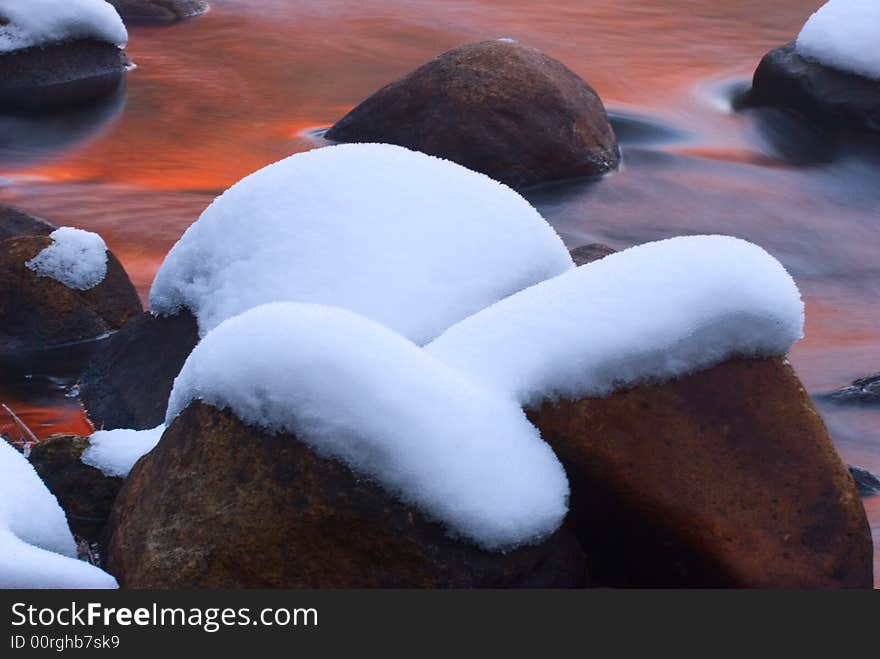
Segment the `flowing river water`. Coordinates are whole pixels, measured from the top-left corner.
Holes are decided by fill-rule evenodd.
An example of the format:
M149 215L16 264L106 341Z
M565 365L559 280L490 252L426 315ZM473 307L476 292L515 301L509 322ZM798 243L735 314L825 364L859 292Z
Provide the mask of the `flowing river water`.
M576 1L380 0L215 0L208 15L172 27L131 29L128 53L137 65L121 93L93 108L60 118L0 119L0 202L12 203L61 225L71 225L99 232L122 261L144 299L166 251L215 196L244 175L287 155L322 144L315 131L330 124L376 89L445 50L465 42L510 36L560 59L597 89L613 116L625 157L621 170L597 182L574 182L544 187L525 193L572 247L597 240L618 248L680 234L725 233L759 243L783 262L798 282L807 304L806 338L795 346L790 358L811 393L821 394L880 369L880 156L867 146L830 150L818 138L771 113L734 112L731 99L745 87L763 52L792 39L821 0L591 0ZM0 397L39 435L88 432L89 425L64 381L0 385ZM880 407L838 407L820 401L820 409L845 460L880 474ZM880 547L880 497L866 500L876 545ZM10 419L0 418L0 431L10 430Z

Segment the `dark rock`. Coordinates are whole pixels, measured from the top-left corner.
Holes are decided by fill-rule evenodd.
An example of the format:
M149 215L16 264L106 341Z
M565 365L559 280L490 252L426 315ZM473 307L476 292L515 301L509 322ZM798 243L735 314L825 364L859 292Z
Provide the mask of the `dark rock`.
M90 542L97 542L109 516L112 505L123 483L123 478L106 476L97 468L84 464L81 460L82 453L89 447L89 439L85 437L54 435L33 446L29 458L41 478L67 514L69 524L73 533Z
M16 208L0 204L0 241L15 237L42 235L47 235L58 228L43 220Z
M126 25L164 25L201 15L209 10L209 3L204 0L106 0L116 8Z
M87 39L25 49L0 54L0 111L9 112L44 113L91 102L116 90L123 79L129 61L124 52L115 45L92 39Z
M80 398L92 423L99 428L108 429L127 428L143 430L153 428L164 422L167 405L173 383L199 339L196 319L189 311L183 310L177 316L161 317L145 312L131 319L126 325L98 347L80 380Z
M751 105L764 106L768 105L784 108L819 124L844 133L880 132L880 84L875 80L835 69L801 57L792 42L774 50L765 55L754 75L752 91L747 101Z
M602 101L591 87L561 63L536 50L513 42L497 40L464 45L444 54L372 95L338 122L324 136L329 140L340 142L381 142L395 144L453 161L517 188L559 179L600 175L618 166L620 151Z
M826 395L824 398L837 403L846 404L854 403L857 404L880 404L880 373L856 380L851 385Z
M855 483L860 496L864 498L880 494L880 479L869 471L855 466L848 466Z
M445 529L334 460L321 458L292 434L270 435L242 423L234 414L195 401L170 425L156 448L135 465L115 502L107 528L109 542L105 566L125 588L148 588L509 587L556 587L581 585L584 579L582 555L566 526L540 545L522 547L507 553L491 553L447 536Z
M613 247L600 243L592 243L570 250L570 255L576 266L584 265L601 259L617 252Z
M528 413L565 466L572 486L571 514L587 556L592 581L617 586L688 586L788 588L873 587L871 532L852 477L835 450L821 418L790 366L781 358L734 359L710 369L660 385L643 385L605 397L549 403Z
M54 242L47 236L27 236L0 241L0 363L9 368L26 370L31 373L61 373L76 368L94 347L93 342L122 327L129 318L141 312L142 308L138 295L126 273L114 255L108 251L107 275L101 283L89 290L74 290L49 277L39 277L24 264ZM70 356L70 363L62 364L58 360L65 360Z

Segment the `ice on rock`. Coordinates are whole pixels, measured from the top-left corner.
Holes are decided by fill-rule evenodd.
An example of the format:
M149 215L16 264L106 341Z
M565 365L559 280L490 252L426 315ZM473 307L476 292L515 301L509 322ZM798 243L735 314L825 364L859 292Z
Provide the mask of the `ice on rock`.
M69 227L62 227L49 234L54 242L25 264L39 276L52 278L70 288L78 290L88 290L100 284L107 275L107 249L103 240L98 234Z
M230 317L260 304L285 301L325 304L346 308L381 323L422 345L456 322L517 291L574 267L558 235L528 202L510 188L456 164L396 146L375 144L349 144L318 149L282 160L240 181L215 201L173 247L159 271L151 291L152 311L166 316L185 306L197 315L202 335Z
M104 0L0 0L0 54L32 47L37 47L70 40L91 38L124 47L128 38L127 31L116 9Z
M164 424L148 430L140 430L120 429L95 432L90 438L89 446L82 454L81 461L100 470L106 476L125 478L138 460L152 450L160 440L165 428Z
M488 389L507 394L526 406L559 397L573 399L606 395L616 390L647 382L660 382L710 367L734 356L783 355L803 334L804 309L797 287L782 265L758 246L726 236L693 236L660 241L628 249L539 284L506 299L456 325L425 348L432 355Z
M66 516L55 498L45 486L28 460L4 441L0 441L0 588L114 588L118 585L113 577L94 566L76 559L76 545L67 524Z
M880 39L880 2L876 0L830 0L808 19L797 39L796 46L798 53L804 57L837 69L870 78L880 80L880 49L877 44Z
M502 549L536 541L553 532L561 523L567 511L568 484L565 473L554 454L514 401L476 386L403 337L376 323L345 310L320 305L282 303L259 306L228 320L209 333L191 353L173 387L167 417L167 425L194 399L232 410L241 420L269 431L291 431L322 455L339 460L445 525L455 535L462 536L487 549Z

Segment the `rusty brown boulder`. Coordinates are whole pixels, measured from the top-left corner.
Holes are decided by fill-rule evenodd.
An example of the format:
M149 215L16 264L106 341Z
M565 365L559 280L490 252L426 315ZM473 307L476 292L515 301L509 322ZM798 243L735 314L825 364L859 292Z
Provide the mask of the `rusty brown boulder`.
M67 516L71 531L78 536L90 542L97 542L109 515L113 503L123 482L122 478L105 475L98 469L82 462L80 458L89 445L89 438L69 435L54 435L33 446L28 458L47 487L57 499Z
M0 241L15 237L39 235L48 235L57 228L52 224L15 207L0 204Z
M583 584L583 555L566 526L540 545L523 547L505 554L488 552L449 537L444 528L335 461L322 458L290 434L271 435L244 424L232 413L195 402L185 409L166 431L157 447L135 465L116 501L107 528L109 543L105 566L125 588L185 588L472 587L572 586Z
M89 290L74 290L49 277L40 277L26 266L27 262L54 242L49 236L27 236L0 241L0 363L13 368L25 368L32 372L53 373L55 367L65 363L63 369L81 361L93 341L118 329L131 317L139 313L142 308L136 291L118 260L108 251L107 274L102 282Z
M207 12L209 8L208 2L204 0L106 0L116 8L126 25L165 25L197 16Z
M597 176L618 167L620 150L603 104L596 91L563 64L534 49L509 40L495 40L464 45L442 55L373 94L327 131L326 139L339 142L379 142L395 144L453 161L517 188L547 181L576 177Z
M601 583L628 586L694 586L799 588L872 587L872 540L865 513L851 475L836 452L818 412L790 366L783 358L731 360L715 367L665 384L640 386L604 397L544 404L528 413L565 466L572 486L571 512L588 558L591 577Z

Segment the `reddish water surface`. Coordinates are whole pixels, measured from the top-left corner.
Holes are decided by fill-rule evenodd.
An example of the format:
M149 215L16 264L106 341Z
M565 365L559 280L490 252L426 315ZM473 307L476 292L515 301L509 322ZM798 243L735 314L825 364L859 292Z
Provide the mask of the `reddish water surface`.
M320 145L310 130L328 126L371 92L433 56L464 42L510 36L559 58L597 88L613 115L624 150L624 167L601 181L549 186L527 194L571 246L599 240L617 247L685 233L725 233L756 241L782 260L798 281L807 303L807 337L795 347L791 358L810 391L818 394L880 369L880 165L875 155L851 149L827 158L810 134L794 134L761 116L730 111L731 91L744 85L764 51L791 39L821 0L587 0L579 2L365 1L213 0L214 9L203 18L168 28L131 30L129 53L139 67L131 72L125 92L92 110L58 120L0 120L0 201L17 204L52 220L100 232L124 263L144 298L166 251L215 195L243 176L289 154ZM7 401L41 436L60 431L85 432L86 424L74 398L66 398L61 384L34 383L30 388L0 386L0 402ZM845 460L880 473L880 409L847 409L821 405L823 413ZM880 497L867 504L876 533L880 526Z

